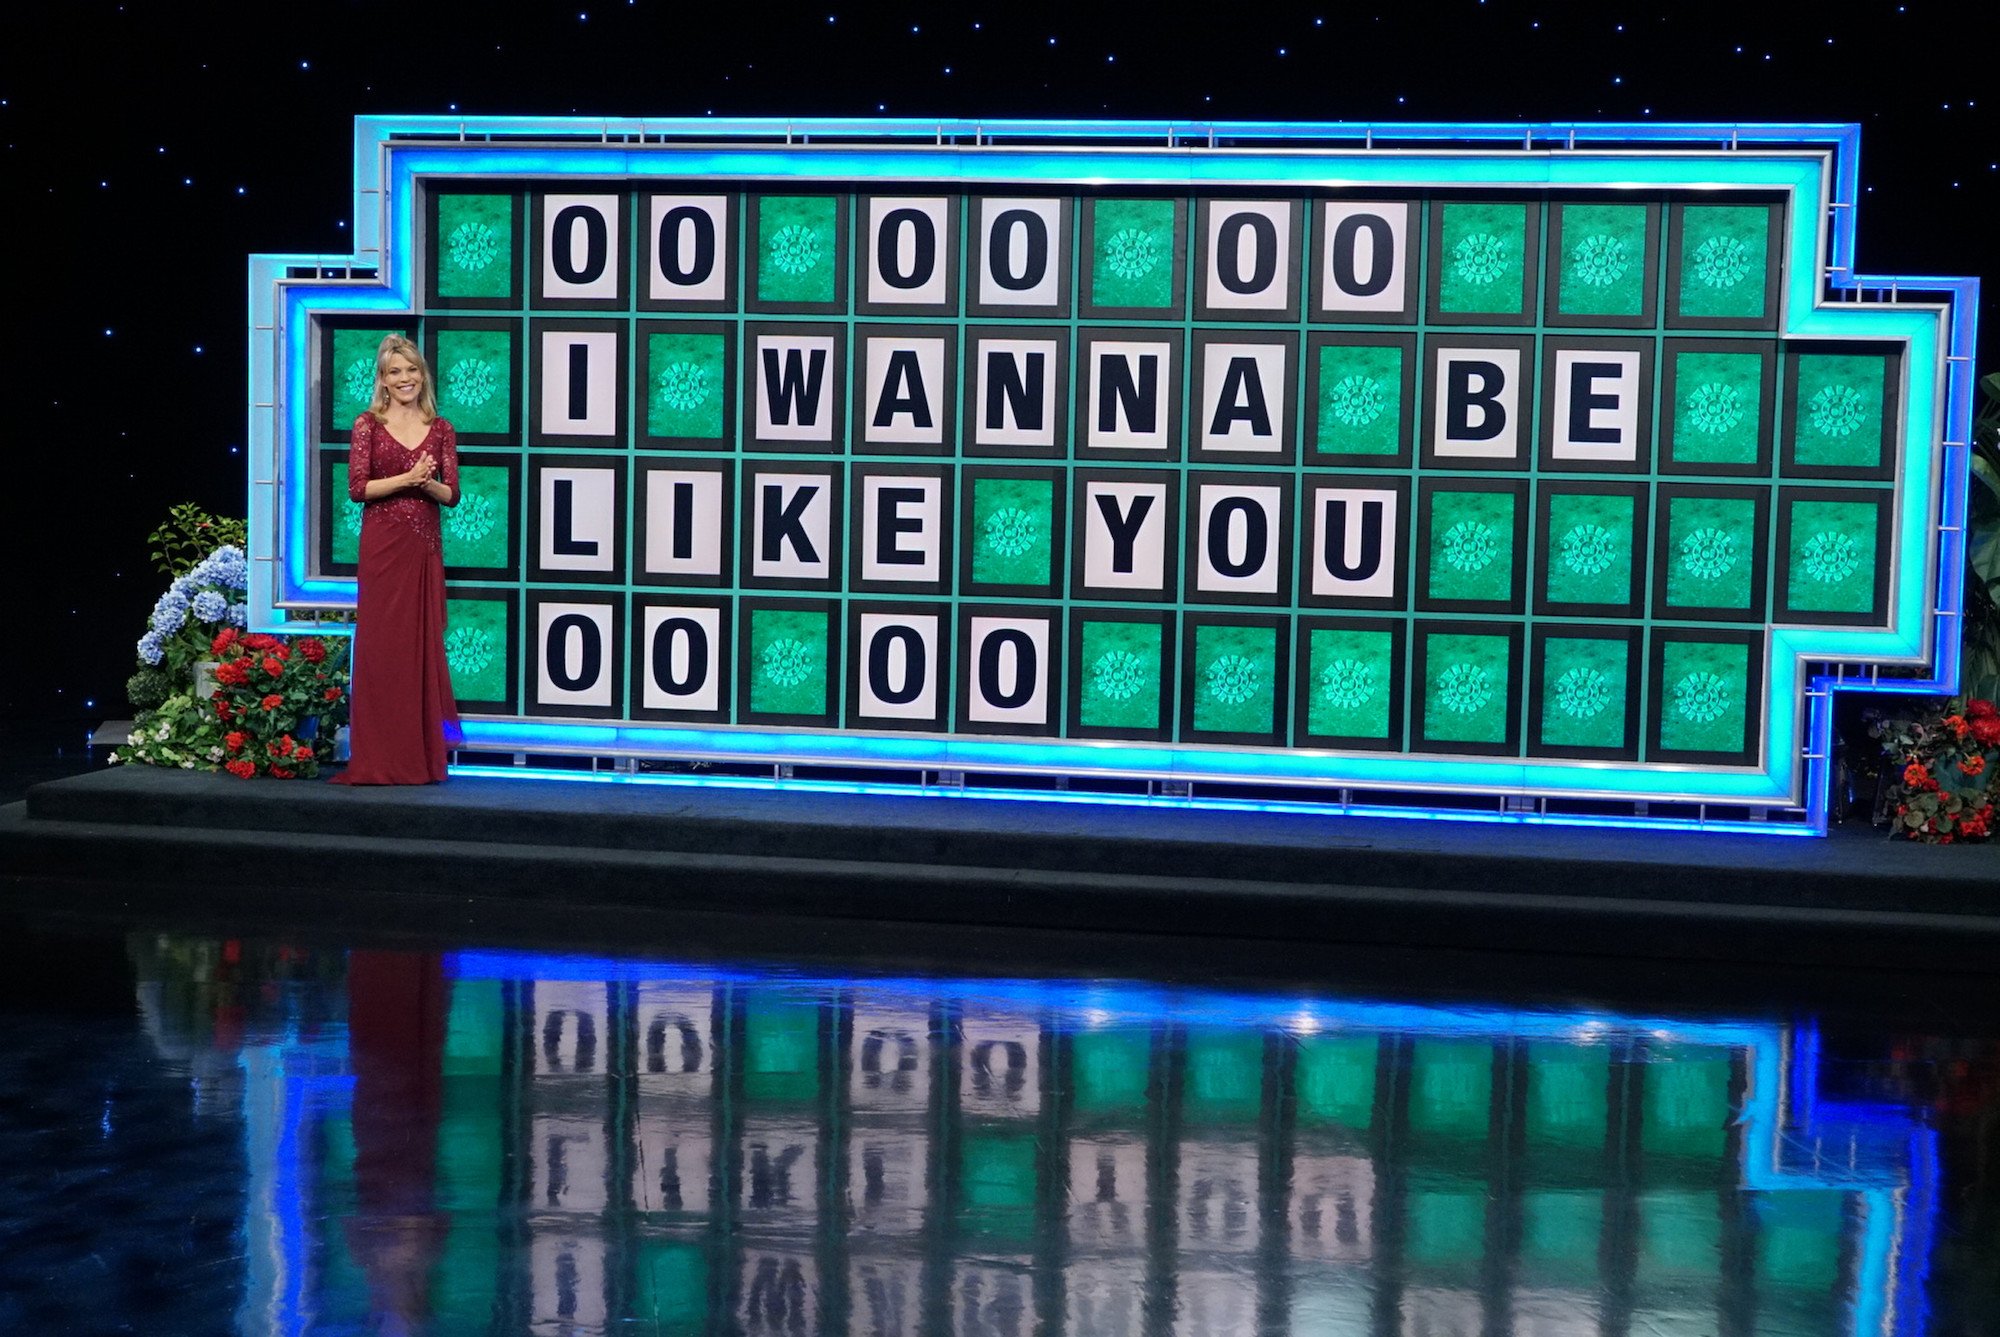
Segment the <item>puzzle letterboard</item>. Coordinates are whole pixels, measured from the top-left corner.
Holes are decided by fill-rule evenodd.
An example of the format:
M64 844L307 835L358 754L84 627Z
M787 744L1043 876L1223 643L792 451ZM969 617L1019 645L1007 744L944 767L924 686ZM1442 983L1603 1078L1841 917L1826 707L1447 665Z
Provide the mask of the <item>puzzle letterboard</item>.
M1780 194L1264 191L1234 195L965 188L496 180L437 184L419 195L420 304L409 318L317 317L318 571L353 573L361 512L346 495L346 434L371 395L375 344L392 327L420 340L461 447L462 502L444 515L451 673L462 711L508 718L675 723L741 731L833 730L866 741L904 733L1326 752L1332 779L1343 753L1744 767L1760 764L1773 627L1886 625L1903 352L1895 345L1795 341L1780 334L1787 205Z

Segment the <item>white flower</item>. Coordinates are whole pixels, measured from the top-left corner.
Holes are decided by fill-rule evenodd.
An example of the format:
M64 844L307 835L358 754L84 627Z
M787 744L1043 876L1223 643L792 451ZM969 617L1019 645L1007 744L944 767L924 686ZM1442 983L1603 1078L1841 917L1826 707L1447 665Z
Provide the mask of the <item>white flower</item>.
M181 761L180 766L184 769L193 769L195 764L191 759Z
M117 751L113 751L107 757L108 764L118 764L124 759Z

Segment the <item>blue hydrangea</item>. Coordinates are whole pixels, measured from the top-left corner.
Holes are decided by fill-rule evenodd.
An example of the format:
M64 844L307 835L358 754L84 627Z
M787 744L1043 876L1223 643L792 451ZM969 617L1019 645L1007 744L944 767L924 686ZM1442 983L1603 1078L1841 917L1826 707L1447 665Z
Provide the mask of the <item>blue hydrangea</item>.
M170 633L180 628L185 621L188 610L188 600L186 594L177 589L171 588L159 598L149 618L149 625L154 629L163 633Z
M242 550L234 545L228 545L215 550L185 577L198 585L210 585L239 590L247 588L247 560Z
M227 617L228 624L241 628L247 627L247 605L241 604L233 604L228 608Z
M137 651L140 658L150 665L158 665L164 659L164 634L156 630L146 632L137 645Z
M205 590L195 596L192 602L193 613L203 622L214 623L223 619L228 609L228 601L218 592L211 590Z

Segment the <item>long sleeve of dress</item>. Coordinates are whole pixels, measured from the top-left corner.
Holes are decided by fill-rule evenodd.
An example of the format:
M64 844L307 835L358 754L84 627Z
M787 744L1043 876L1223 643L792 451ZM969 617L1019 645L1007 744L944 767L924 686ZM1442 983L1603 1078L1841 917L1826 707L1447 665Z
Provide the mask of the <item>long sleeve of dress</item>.
M448 420L440 420L438 447L439 467L438 478L450 491L450 498L441 504L455 507L460 497L455 431Z
M350 500L358 504L365 500L365 488L371 477L372 432L369 414L364 413L356 418L351 431L347 483Z

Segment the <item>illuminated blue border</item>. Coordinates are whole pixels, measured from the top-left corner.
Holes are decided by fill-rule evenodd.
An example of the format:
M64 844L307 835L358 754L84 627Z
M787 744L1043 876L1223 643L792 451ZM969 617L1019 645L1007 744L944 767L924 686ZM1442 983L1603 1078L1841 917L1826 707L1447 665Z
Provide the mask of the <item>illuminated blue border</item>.
M310 383L308 335L312 313L415 310L415 181L446 175L793 178L1147 182L1185 187L1248 182L1780 188L1792 197L1785 336L1893 339L1909 346L1893 630L1773 629L1766 685L1766 753L1762 769L1544 763L1524 760L1245 752L1214 748L652 727L548 720L467 720L466 747L491 751L663 756L930 769L1096 773L1149 778L1783 807L1805 798L1804 823L1743 823L1749 830L1826 829L1833 691L1940 692L1957 690L1977 280L1859 275L1853 269L1860 127L1850 124L1450 123L1019 121L365 117L356 119L354 256L254 256L251 264L251 599L253 626L273 631L316 626L281 605L351 605L351 580L309 579L307 487L281 487L282 479L306 479L314 445L304 387ZM1931 666L1930 677L1879 681L1867 665ZM290 269L349 275L357 267L374 273L339 283L287 278ZM1858 672L1802 679L1808 662L1863 666ZM1890 301L1822 302L1825 288ZM878 141L816 147L813 137ZM1918 447L1942 435L1940 453Z

